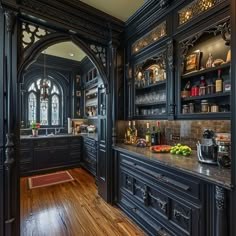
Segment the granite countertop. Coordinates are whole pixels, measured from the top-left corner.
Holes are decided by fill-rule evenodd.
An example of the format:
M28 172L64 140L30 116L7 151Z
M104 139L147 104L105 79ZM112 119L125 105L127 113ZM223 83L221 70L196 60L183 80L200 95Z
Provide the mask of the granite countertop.
M78 136L87 137L93 139L97 141L98 139L98 137L97 133L86 133L72 134L68 134L64 133L66 134L60 133L62 134L52 135L53 134L45 135L39 135L35 137L31 135L22 135L21 134L20 139L43 139L54 138L58 138L75 137L80 137Z
M190 174L203 180L211 183L216 184L225 188L230 189L232 188L231 181L231 170L218 167L218 166L206 164L202 164L198 162L197 155L195 151L188 157L173 155L169 153L152 153L148 148L144 148L123 144L116 144L113 149L133 155L135 155L145 160L146 159L156 162L161 165L177 169L182 171L188 174Z

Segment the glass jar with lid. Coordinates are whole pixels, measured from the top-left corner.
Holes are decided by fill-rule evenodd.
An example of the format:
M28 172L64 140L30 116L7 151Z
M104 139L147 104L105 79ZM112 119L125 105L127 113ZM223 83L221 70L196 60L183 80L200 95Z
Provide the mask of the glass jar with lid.
M209 105L208 100L202 100L201 103L201 112L206 113L204 112L209 112Z
M189 103L189 113L194 113L194 103Z
M187 104L183 105L182 110L182 114L185 114L189 113L189 106L190 105Z

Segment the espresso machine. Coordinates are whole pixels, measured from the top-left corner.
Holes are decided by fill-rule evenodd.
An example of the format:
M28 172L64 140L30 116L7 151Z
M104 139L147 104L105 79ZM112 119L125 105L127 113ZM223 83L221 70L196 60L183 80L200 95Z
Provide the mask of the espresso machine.
M199 162L204 163L217 165L221 167L230 167L231 165L231 157L230 152L231 147L230 134L228 133L215 133L211 130L207 129L205 129L203 133L203 139L202 137L201 144L198 140L197 147L197 154Z

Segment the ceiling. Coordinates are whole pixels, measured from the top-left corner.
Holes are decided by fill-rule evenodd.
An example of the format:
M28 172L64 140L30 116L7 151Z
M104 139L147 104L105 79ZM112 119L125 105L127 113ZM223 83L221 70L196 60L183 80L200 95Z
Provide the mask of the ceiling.
M128 18L134 14L147 0L80 0L80 1L108 14L121 20L125 22L126 20L127 22Z
M86 55L78 46L73 43L68 41L69 42L58 43L53 45L49 47L45 50L43 51L47 54L50 55L64 58L77 61L81 61Z
M129 17L133 15L147 0L80 0L80 1L108 14L114 17L123 21L127 21ZM81 61L86 55L80 48L71 42L62 42L64 43L59 43L49 47L46 49L45 53L51 55L68 59L77 61Z

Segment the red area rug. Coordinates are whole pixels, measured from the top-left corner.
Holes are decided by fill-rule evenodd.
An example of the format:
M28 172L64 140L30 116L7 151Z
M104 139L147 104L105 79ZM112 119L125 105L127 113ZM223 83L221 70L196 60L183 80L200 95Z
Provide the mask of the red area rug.
M51 174L40 175L28 178L29 187L30 189L42 187L53 185L70 181L71 181L75 180L73 178L68 171L59 171L61 172L49 173Z

